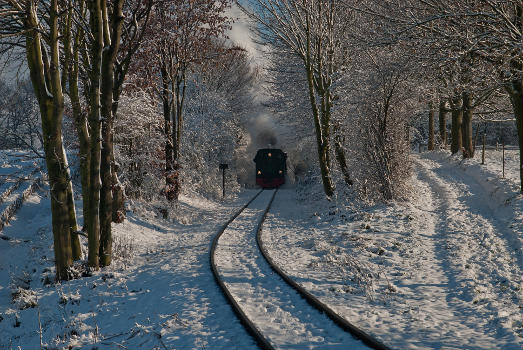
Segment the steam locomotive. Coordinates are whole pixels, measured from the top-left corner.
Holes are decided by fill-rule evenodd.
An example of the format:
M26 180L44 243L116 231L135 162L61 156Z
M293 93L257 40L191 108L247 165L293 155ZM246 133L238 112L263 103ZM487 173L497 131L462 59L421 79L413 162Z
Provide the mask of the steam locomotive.
M256 166L256 183L263 188L275 188L280 186L285 183L285 176L287 171L286 164L287 154L280 149L267 148L265 149L259 149L254 159Z

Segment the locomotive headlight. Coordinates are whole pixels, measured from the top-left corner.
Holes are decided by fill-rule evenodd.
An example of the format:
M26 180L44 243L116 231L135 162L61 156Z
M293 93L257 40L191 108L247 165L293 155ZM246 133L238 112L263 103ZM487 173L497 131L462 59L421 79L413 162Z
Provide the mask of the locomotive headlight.
M268 157L271 157L272 155L272 153L268 153Z
M283 173L282 170L279 170L279 174L282 174Z
M261 175L261 170L258 170L257 173L259 175Z

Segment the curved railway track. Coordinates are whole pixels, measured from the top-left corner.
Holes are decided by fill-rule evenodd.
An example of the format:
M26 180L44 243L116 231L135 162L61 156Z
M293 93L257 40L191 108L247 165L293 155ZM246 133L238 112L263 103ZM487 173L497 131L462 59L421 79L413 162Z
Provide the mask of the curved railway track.
M241 321L262 349L367 349L388 350L389 348L342 318L285 274L272 260L263 245L261 234L264 221L278 190L261 190L223 226L213 240L210 257L212 269L216 280Z

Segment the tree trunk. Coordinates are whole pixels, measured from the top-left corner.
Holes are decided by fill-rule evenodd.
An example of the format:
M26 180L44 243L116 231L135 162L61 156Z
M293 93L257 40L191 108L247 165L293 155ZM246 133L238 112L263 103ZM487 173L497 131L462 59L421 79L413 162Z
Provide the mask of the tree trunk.
M324 131L328 131L328 127L321 124L319 112L314 91L314 87L312 67L306 63L306 69L309 92L309 97L313 114L313 118L315 127L317 144L318 158L324 191L327 197L330 198L334 193L334 186L332 182L330 174L329 153L329 149L327 135Z
M183 126L183 111L185 96L186 85L185 80L185 72L176 72L175 76L175 80L172 84L172 88L174 95L172 99L173 103L173 106L172 110L173 114L172 118L173 126L172 134L173 144L173 159L175 164L179 162L180 151L182 134Z
M463 112L461 104L461 96L455 96L452 100L452 106L451 104L452 114L451 139L451 153L454 154L460 151L462 147L462 122Z
M448 111L446 107L446 103L444 99L440 99L439 110L439 132L441 143L441 148L445 148L447 144L447 136L446 121L447 113Z
M72 0L69 0L68 7L63 36L64 56L61 80L61 86L66 88L70 72L70 68L72 65L72 58L74 57L72 47L73 40L72 39L72 27L73 15ZM78 228L72 183L68 164L66 162L65 166L68 179L67 198L69 210L69 217L71 237L72 254L73 260L79 260L82 256L80 241L77 232ZM63 159L67 162L67 156L64 149Z
M118 176L119 170L119 165L115 160L114 155L114 151L111 151L112 157L111 161L112 167L112 187L113 197L112 214L113 222L118 223L122 223L125 219L125 194L124 187L120 182ZM112 112L113 120L116 120L118 115L119 99L123 90L123 85L128 67L130 63L130 59L125 58L122 62L118 60L115 61L115 67L113 72L114 80L112 99ZM110 144L114 145L113 142Z
M118 168L115 164L115 169L112 173L113 179L112 185L113 183L113 206L112 219L114 223L122 223L125 219L125 209L124 205L125 199L125 195L123 187L118 178Z
M54 242L56 273L57 280L66 280L71 278L68 268L72 265L73 259L73 252L71 242L71 221L70 213L75 209L70 207L69 194L68 188L70 183L65 166L67 160L63 158L63 148L61 130L61 125L57 126L57 121L54 117L50 117L47 122L42 121L42 126L44 137L48 140L43 142L46 155L46 161L48 170L51 199L52 222ZM61 111L55 110L50 112L56 116Z
M69 207L69 192L70 179L67 172L67 162L62 140L62 124L64 103L59 66L58 0L52 0L50 4L50 11L48 41L50 49L50 57L48 57L46 51L42 50L41 39L41 34L38 30L38 21L33 2L27 2L24 26L26 30L26 46L27 62L33 87L40 109L42 128L43 143L50 184L52 222L56 273L57 280L65 280L70 278L69 269L73 261L73 256L71 242L71 211L75 209Z
M120 223L124 222L125 218L125 192L123 186L119 180L118 175L119 169L117 164L114 159L114 152L112 152L113 156L112 162L114 169L112 172L112 194L113 198L112 211L112 221L115 223Z
M171 109L170 109L172 123L171 121L172 159L172 170L166 173L166 196L169 201L178 200L179 193L181 189L179 175L180 177L179 169L181 168L180 161L181 144L183 125L183 112L186 87L186 76L184 68L177 68L175 72L171 74L175 77L171 82ZM166 112L165 105L164 107L164 113Z
M67 190L67 196L69 216L70 229L72 252L72 256L73 260L78 260L82 258L82 253L80 241L77 233L78 229L77 222L75 205L74 200L73 188L69 170L67 163L67 157L64 151L63 157L65 162L67 174L68 183Z
M112 254L112 236L111 227L113 214L112 207L112 185L113 179L111 170L112 150L111 144L112 142L112 126L113 128L112 118L103 120L102 127L102 144L100 170L101 183L100 196L100 232L99 255L100 263L101 267L110 265Z
M112 241L111 222L112 224L112 181L113 181L111 169L112 151L111 142L112 144L112 129L113 125L111 116L107 115L103 116L106 111L102 111L103 119L102 128L102 144L100 164L100 175L101 179L99 215L100 215L100 233L99 252L100 266L107 266L111 264ZM106 108L106 101L102 103L102 110ZM112 91L109 98L112 100ZM107 97L102 93L104 99Z
M516 117L517 128L518 132L520 164L520 179L521 193L523 193L523 152L522 154L523 148L523 121L522 108L523 98L522 89L523 87L520 79L519 90L517 95L513 97L513 104L514 114Z
M166 139L165 144L165 150L166 166L165 164L166 176L172 170L173 152L173 144L171 130L171 111L169 88L169 83L167 70L165 66L162 66L161 70L162 88L161 95L163 107L164 125L164 131Z
M523 118L522 114L523 94L523 80L521 76L523 69L523 64L521 60L521 48L518 53L517 51L513 57L518 57L512 59L510 66L511 66L511 72L514 77L507 87L507 90L511 99L515 118L518 136L520 164L519 168L520 174L520 190L523 194L523 153L522 155L523 147ZM520 3L516 5L516 14L513 21L515 27L519 29L520 35L523 31L523 4ZM520 36L520 42L521 40L521 35Z
M71 102L73 118L79 142L80 177L81 181L83 209L83 231L87 232L86 220L89 216L88 212L89 208L89 175L90 161L89 138L89 134L86 115L82 112L81 107L78 87L79 57L78 53L79 49L77 41L74 49L74 62L69 68L69 94ZM80 40L78 36L76 40Z
M173 104L170 103L170 98L172 94L169 91L169 75L164 62L161 67L161 74L162 84L161 97L163 106L164 126L164 131L166 139L165 142L165 195L168 201L172 201L175 200L172 183L173 164L174 158L173 150L174 146L173 135L175 135L173 123L174 121ZM166 54L162 51L163 59L167 59Z
M351 187L353 186L353 182L350 176L350 173L347 166L345 152L341 143L339 140L336 140L334 145L335 147L336 159L344 177L344 180L347 185L347 186Z
M434 148L434 111L432 102L430 102L429 105L429 125L428 150L433 152Z
M328 162L328 148L325 143L320 143L316 146L318 146L318 155L319 159L321 176L324 189L326 196L330 198L334 193L334 186L331 179L330 174L330 168Z
M472 133L473 133L472 127L473 111L470 93L465 90L462 95L463 101L463 120L462 124L463 150L463 158L472 158L474 155L473 137Z
M100 194L101 182L100 175L101 153L101 128L100 107L101 103L100 92L100 80L102 59L103 39L103 24L102 17L101 0L89 1L90 21L91 31L93 39L91 43L90 57L91 59L91 68L89 72L90 87L89 96L89 122L91 130L90 147L91 154L90 159L90 179L89 202L89 218L87 219L88 233L88 244L89 250L88 259L88 263L91 268L98 269L99 265L100 229Z
M101 163L100 174L101 178L100 207L100 245L99 250L101 267L110 265L112 258L112 236L111 225L113 217L113 171L114 167L113 162L113 123L114 119L112 114L113 102L114 74L116 56L118 52L121 38L121 30L123 22L123 15L122 10L123 4L123 0L112 0L112 12L110 16L110 23L107 17L107 11L106 2L102 2L102 11L104 14L104 46L107 48L103 50L102 61L101 94L102 138Z
M316 98L316 91L325 91L315 84L313 58L314 54L312 50L316 50L319 48L311 43L311 15L308 11L305 16L305 35L306 39L305 46L305 51L302 57L304 65L308 87L309 99L313 116L313 120L315 129L318 157L323 186L326 196L330 199L334 193L334 186L331 179L330 170L330 145L329 134L330 124L329 126L326 114L321 115ZM317 72L323 73L321 66L321 59L316 63L320 68ZM324 95L320 93L321 102L324 104ZM321 58L321 52L316 52L317 56ZM325 110L322 105L322 112Z
M86 221L88 209L89 175L89 161L90 157L89 150L89 137L86 116L82 113L78 87L79 61L80 39L83 33L81 30L77 32L73 44L71 35L69 36L66 51L71 50L71 55L72 59L66 67L68 76L69 95L71 102L73 118L75 125L79 142L80 175L81 179L81 188L83 207L83 217L84 225L83 229L86 233ZM73 257L75 260L81 258L81 248L78 235L74 234L72 237ZM70 202L74 203L71 192L70 196ZM69 1L70 10L72 13L72 5ZM74 231L78 231L77 226Z

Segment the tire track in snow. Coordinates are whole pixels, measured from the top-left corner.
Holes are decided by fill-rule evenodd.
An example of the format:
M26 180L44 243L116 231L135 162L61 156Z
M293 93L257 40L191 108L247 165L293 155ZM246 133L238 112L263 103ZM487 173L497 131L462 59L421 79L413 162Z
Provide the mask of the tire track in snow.
M448 293L445 298L448 305L448 311L467 321L454 326L459 338L460 333L473 342L469 345L477 348L490 348L494 342L489 337L495 338L498 343L501 338L509 344L507 348L521 348L511 328L511 321L521 316L517 310L510 311L503 307L503 298L515 298L515 303L521 305L520 289L521 277L521 270L513 267L518 266L516 254L507 243L507 225L495 216L488 200L484 195L481 187L452 165L440 165L433 161L414 158L419 170L418 179L425 195L422 205L427 209L439 213L435 219L428 215L426 232L432 232L435 251L434 260L428 259L426 263L438 265L430 279L439 278L446 282Z

